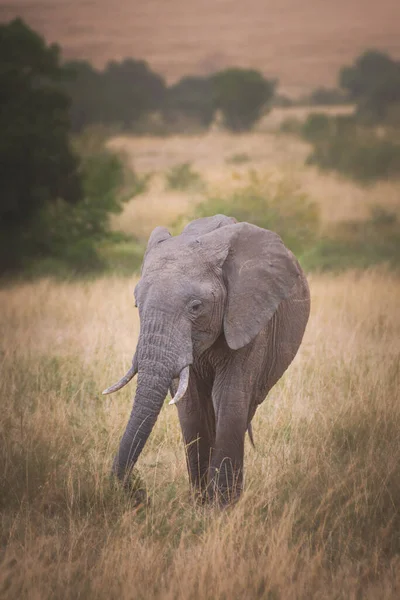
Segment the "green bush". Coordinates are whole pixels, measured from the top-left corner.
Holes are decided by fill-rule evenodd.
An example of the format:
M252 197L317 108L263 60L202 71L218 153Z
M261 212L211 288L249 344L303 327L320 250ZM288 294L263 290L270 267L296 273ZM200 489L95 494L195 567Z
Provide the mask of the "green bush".
M108 262L105 254L100 250L105 245L118 244L124 241L126 236L110 231L110 215L118 213L122 210L124 202L145 189L146 181L135 176L125 165L121 157L104 150L99 150L95 153L82 157L81 171L83 190L83 200L72 206L60 199L41 210L25 238L25 246L28 250L22 266L32 275L51 273L64 275L68 273L87 273L107 268Z
M310 142L314 142L326 139L326 137L330 135L332 128L332 119L324 113L311 113L306 119L302 125L300 130L301 134L306 140Z
M384 178L392 178L400 176L400 143L387 139L378 138L373 132L364 131L354 128L347 133L343 133L337 130L323 138L314 140L314 148L307 160L307 164L314 164L326 170L334 169L346 176L365 183Z
M340 116L330 117L324 114L312 113L307 118L301 129L301 136L313 145L313 149L307 160L307 164L314 164L323 169L330 170L336 170L347 177L366 183L379 179L399 177L400 173L400 144L390 132L379 133L374 129L360 124L354 116Z
M307 249L313 245L317 237L319 225L319 219L317 207L298 187L295 183L287 179L275 181L270 177L263 177L251 170L244 186L225 195L212 195L196 207L194 218L209 216L220 213L235 217L239 221L246 221L267 229L273 230L280 235L285 243L295 254L300 255Z
M396 214L381 207L372 207L370 217L365 221L344 221L331 228L328 234L321 235L317 207L299 188L291 179L284 178L279 180L270 176L262 176L250 170L247 180L243 186L225 194L213 194L197 205L192 215L181 219L173 225L173 232L178 235L188 220L219 214L224 214L235 217L239 221L245 221L276 232L281 236L285 244L293 251L306 271L339 271L355 268L364 269L374 265L383 263L397 270L400 266L400 223Z
M276 82L271 80L266 80L257 70L234 68L229 68L214 75L212 79L215 107L221 111L223 116L225 126L232 131L238 132L251 129L268 107L273 98Z
M200 191L204 189L204 182L200 174L194 170L189 162L179 164L174 166L167 171L165 175L167 189L172 190L186 191L191 189L193 190Z
M370 218L366 221L348 221L340 223L332 230L328 236L321 237L311 249L302 256L302 262L306 269L325 271L329 270L340 271L349 268L358 268L363 269L378 264L384 263L390 267L398 269L400 265L400 223L395 213L389 212L381 207L372 207Z

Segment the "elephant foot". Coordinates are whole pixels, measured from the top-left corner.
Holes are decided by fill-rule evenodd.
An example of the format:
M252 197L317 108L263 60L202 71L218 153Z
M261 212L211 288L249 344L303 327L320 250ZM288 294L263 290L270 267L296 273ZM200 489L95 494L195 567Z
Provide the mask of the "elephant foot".
M237 503L243 491L243 481L242 470L239 471L232 469L232 465L230 461L225 461L220 468L213 468L210 472L210 479L207 491L208 502L221 509L224 509Z

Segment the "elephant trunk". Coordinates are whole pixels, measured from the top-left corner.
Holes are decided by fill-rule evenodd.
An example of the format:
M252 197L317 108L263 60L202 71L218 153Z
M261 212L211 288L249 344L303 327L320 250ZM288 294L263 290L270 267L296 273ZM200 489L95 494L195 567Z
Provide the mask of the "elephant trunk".
M172 377L170 371L158 363L149 363L146 370L139 370L137 388L134 403L126 429L120 443L120 447L113 466L113 471L121 481L130 474L153 428L166 396Z
M141 332L137 350L138 375L137 386L133 407L126 429L120 443L119 450L113 465L113 473L129 487L128 478L143 449L156 421L172 381L183 371L188 372L185 368L192 362L191 345L184 343L182 339L173 343L171 339L167 339L158 331ZM182 353L182 348L188 348L189 352Z

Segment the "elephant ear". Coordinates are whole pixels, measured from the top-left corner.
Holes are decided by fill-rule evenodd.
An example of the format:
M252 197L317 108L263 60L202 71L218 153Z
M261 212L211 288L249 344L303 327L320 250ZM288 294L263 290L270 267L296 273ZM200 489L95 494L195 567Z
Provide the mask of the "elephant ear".
M149 252L155 247L159 244L168 239L172 237L169 231L164 227L159 226L154 229L150 235L147 246L143 261L144 262Z
M218 214L213 216L209 217L200 218L189 223L182 231L181 235L187 237L196 237L204 235L222 227L233 224L237 223L235 218L226 216L221 214Z
M228 249L222 268L227 290L227 302L224 317L224 332L229 348L236 350L246 345L263 329L274 314L281 302L288 297L301 272L296 260L277 234L248 223L239 223L221 229L201 238L201 243L210 245L209 250L216 259L221 255L221 246L225 245Z

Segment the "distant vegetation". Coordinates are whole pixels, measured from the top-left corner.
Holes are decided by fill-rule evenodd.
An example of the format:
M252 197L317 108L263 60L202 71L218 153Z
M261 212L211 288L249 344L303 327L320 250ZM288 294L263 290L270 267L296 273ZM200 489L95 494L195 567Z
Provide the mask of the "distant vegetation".
M172 190L186 191L191 190L201 191L204 190L205 185L200 174L193 169L190 163L183 163L175 166L168 170L165 175L166 183L166 188Z
M0 25L0 52L1 58L0 81L1 106L0 117L0 170L1 192L0 217L0 271L15 266L23 256L42 252L46 243L41 226L44 212L53 209L57 203L62 203L73 211L84 195L79 160L70 143L68 118L69 100L62 87L62 82L66 76L66 69L60 65L60 51L56 45L47 46L42 38L18 19L7 25Z
M238 132L251 129L268 107L273 98L276 82L266 80L258 71L236 68L232 68L215 74L212 78L213 90L216 108L221 110L223 116L224 124L229 130Z
M208 77L196 77L188 76L182 78L179 82L169 87L166 96L166 104L164 108L164 117L170 124L172 128L175 126L193 126L197 124L202 127L207 128L213 120L215 115L215 105L213 99L213 88L211 79Z
M217 109L221 112L225 126L232 131L250 130L268 108L274 93L275 82L267 80L258 71L245 69L227 69L208 77L185 77L168 88L162 78L151 70L144 61L126 59L120 63L114 61L108 64L104 70L98 71L85 61L75 61L66 64L70 72L70 79L66 88L72 100L71 109L71 119L73 130L78 132L89 125L101 123L118 129L134 131L141 127L143 121L155 112L161 113L167 131L198 126L206 128L212 123ZM148 124L150 132L153 128Z
M96 70L87 61L77 61L66 63L70 77L65 89L71 98L71 108L70 112L73 131L79 132L89 125L101 124L124 130L131 130L149 113L163 109L166 101L166 86L163 78L152 71L145 62L132 59L126 59L121 62L112 61L101 71Z
M246 221L278 233L308 271L339 271L351 268L364 268L383 263L395 269L400 268L400 223L396 214L378 206L371 207L370 216L366 221L349 220L340 222L326 231L322 230L317 205L300 188L296 181L287 177L261 176L254 171L250 170L242 185L231 192L224 194L209 194L199 203L191 214L185 218L178 219L174 229L176 234L180 232L185 222L189 220L221 213L233 216L239 221Z
M125 163L123 158L104 149L104 139L85 144L88 133L92 130L167 133L190 127L208 128L218 114L223 125L232 132L249 131L274 104L287 104L287 99L276 94L277 83L250 69L230 68L206 77L188 76L170 86L143 61L131 59L110 62L103 70L97 70L84 60L62 63L59 46L51 45L17 18L9 24L0 26L0 50L2 58L0 73L1 125L0 156L1 201L0 208L0 273L21 269L36 272L63 272L64 268L77 272L88 272L110 265L126 264L138 266L143 248L136 240L111 231L110 216L122 210L125 201L145 190L150 177L138 177ZM313 113L303 122L293 119L284 121L281 128L283 132L299 135L313 146L307 162L326 170L332 170L363 183L400 176L400 63L383 53L371 50L363 54L338 74L338 89L317 88L308 98L310 105L349 101L357 105L354 116L331 116ZM193 191L205 197L192 216L224 212L277 231L291 248L312 268L333 268L384 261L394 264L398 262L399 223L396 215L372 213L369 221L360 228L349 222L325 239L319 238L319 219L314 205L286 182L278 189L253 173L246 186L234 192L219 196L208 192L203 176L188 162L183 162L165 172L165 187L172 190ZM231 154L226 162L238 166L250 161L248 153ZM371 250L359 258L366 243Z
M280 127L282 132L300 135L312 144L313 148L308 158L308 164L314 164L325 170L335 170L347 177L354 179L362 183L368 183L380 179L399 178L400 172L400 62L393 60L386 54L372 50L366 52L356 59L353 65L342 69L339 74L339 85L349 99L356 104L356 110L354 116L331 116L321 113L311 113L303 124L295 119L285 120Z
M400 126L400 61L395 61L386 54L373 50L369 50L356 59L353 65L342 69L339 75L339 86L348 93L348 97L357 103L357 117L364 122L374 124L383 122L392 123L396 121Z
M30 269L32 264L39 261L56 272L65 267L84 272L103 266L97 249L99 244L113 235L109 226L109 214L121 211L123 202L142 190L141 181L125 168L122 159L100 148L88 153L76 152L71 144L68 111L70 102L64 86L69 70L61 65L59 48L55 45L47 46L42 38L18 19L7 25L0 25L0 50L2 65L0 72L1 105L0 118L0 169L1 191L0 218L0 272L12 271L18 268Z
M346 176L363 183L368 183L378 179L386 179L400 176L400 142L389 132L380 135L372 129L361 125L352 117L328 117L324 115L312 114L306 121L302 130L303 136L313 144L313 150L308 159L308 164L315 164L324 169L330 170L334 169Z
M301 191L296 183L287 178L282 178L277 181L268 176L262 177L254 171L249 171L248 176L241 187L224 195L210 195L201 203L197 206L192 216L198 218L221 213L233 216L239 221L246 221L277 232L288 246L295 254L300 255L314 245L318 233L319 223L319 217L316 205Z

